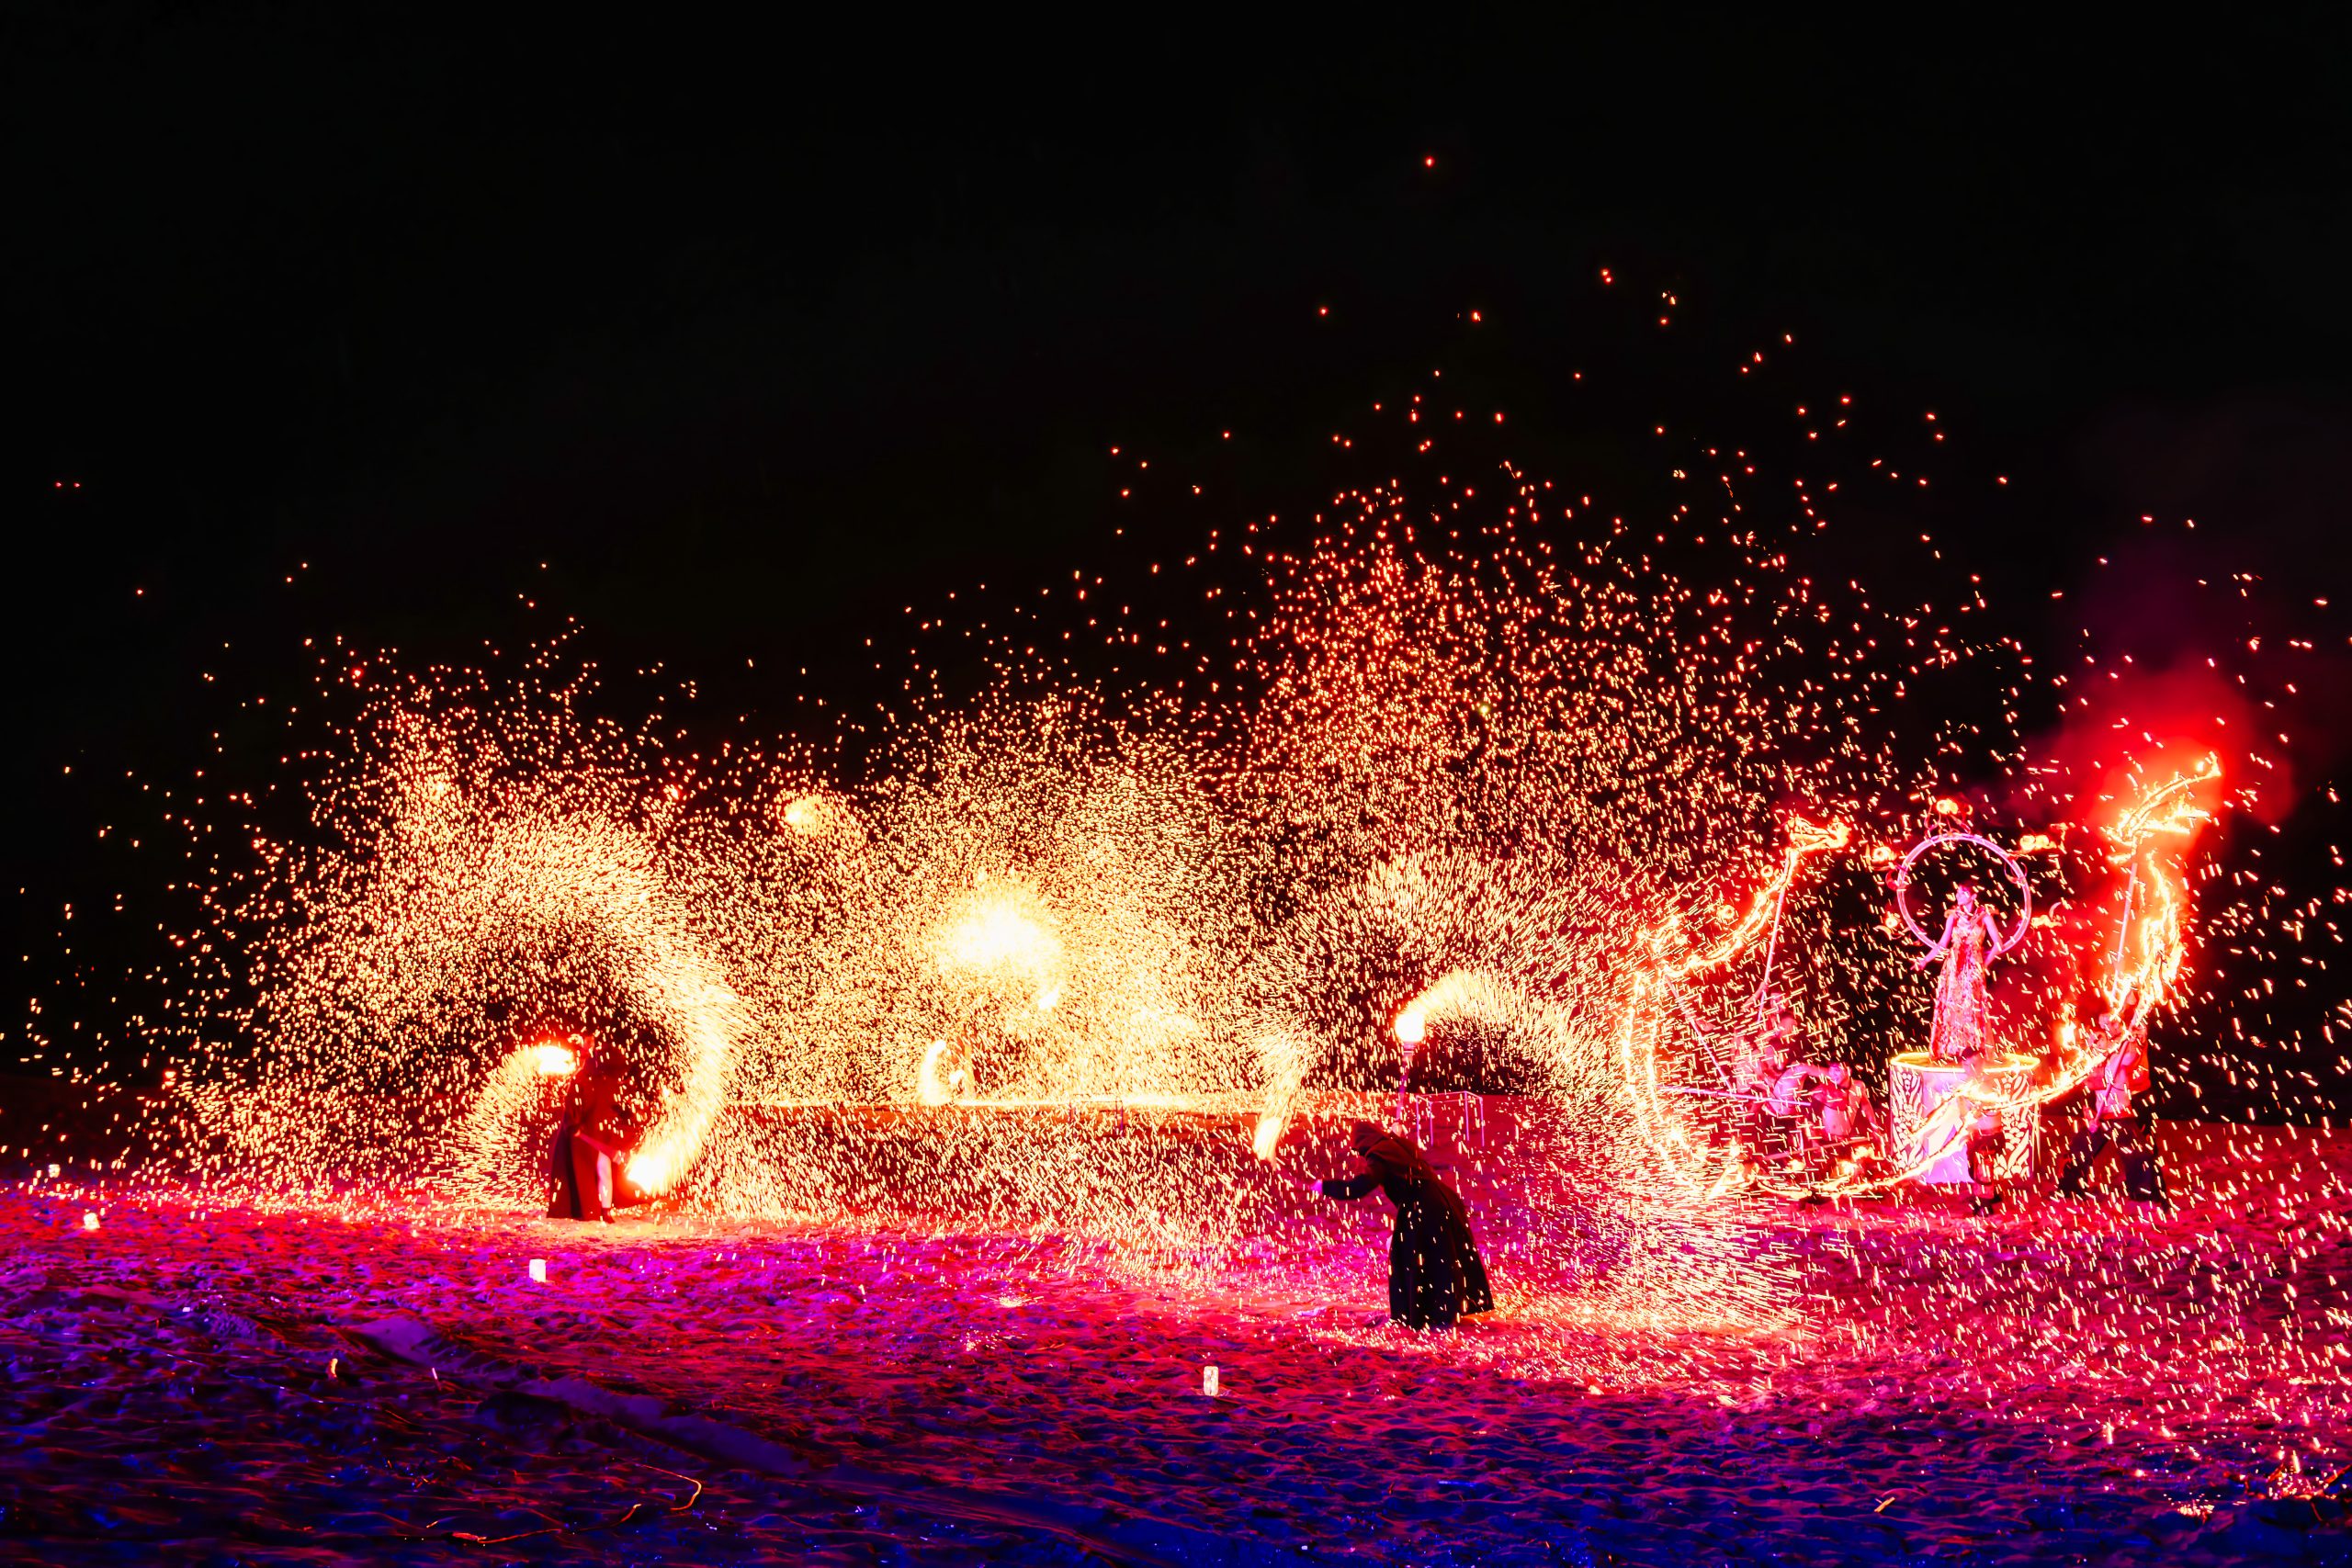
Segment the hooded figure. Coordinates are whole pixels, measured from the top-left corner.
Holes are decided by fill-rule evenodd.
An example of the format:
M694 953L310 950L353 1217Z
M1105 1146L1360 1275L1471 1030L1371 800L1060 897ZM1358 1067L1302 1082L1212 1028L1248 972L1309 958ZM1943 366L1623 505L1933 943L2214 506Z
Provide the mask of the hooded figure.
M549 1154L549 1175L555 1183L548 1217L605 1220L615 1203L616 1161L626 1153L627 1123L618 1105L619 1077L617 1070L594 1052L583 1049L581 1061L569 1084Z
M1351 1201L1380 1188L1396 1209L1389 1258L1389 1301L1391 1320L1414 1328L1449 1327L1461 1316L1492 1311L1494 1302L1487 1274L1476 1249L1465 1204L1408 1139L1361 1121L1352 1129L1351 1146L1369 1168L1363 1175L1315 1183L1324 1197Z

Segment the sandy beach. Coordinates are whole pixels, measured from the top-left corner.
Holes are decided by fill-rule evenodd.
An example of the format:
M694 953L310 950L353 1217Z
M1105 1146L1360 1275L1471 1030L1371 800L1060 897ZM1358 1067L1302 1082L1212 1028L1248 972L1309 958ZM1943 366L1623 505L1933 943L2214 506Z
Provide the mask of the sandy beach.
M32 1181L0 1196L0 1394L15 1411L0 1457L0 1560L32 1562L1981 1562L2352 1561L2337 1472L2352 1456L2343 1310L2352 1138L2174 1127L2174 1211L2030 1201L1982 1220L1945 1200L1758 1210L1797 1270L1794 1319L1679 1336L1631 1333L1498 1269L1501 1311L1446 1336L1382 1326L1377 1203L1298 1213L1249 1267L1216 1278L1152 1278L1054 1238L753 1226L640 1212L607 1226L388 1211L209 1208L199 1196Z

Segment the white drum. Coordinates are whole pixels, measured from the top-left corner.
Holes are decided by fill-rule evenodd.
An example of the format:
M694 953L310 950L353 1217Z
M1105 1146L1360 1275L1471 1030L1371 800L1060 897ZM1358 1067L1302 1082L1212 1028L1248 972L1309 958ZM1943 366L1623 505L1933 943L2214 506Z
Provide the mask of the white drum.
M1928 1185L1966 1185L1972 1182L1967 1156L1968 1132L1979 1104L2023 1101L2031 1092L2036 1063L2032 1057L2013 1054L1989 1055L1973 1067L1937 1060L1923 1051L1893 1055L1889 1063L1890 1133L1894 1159L1904 1170L1925 1165L1915 1179ZM2022 1180L2032 1175L2040 1119L2037 1107L2028 1105L2004 1113L2006 1137L1995 1167L2003 1180ZM1972 1103L1955 1100L1964 1088Z

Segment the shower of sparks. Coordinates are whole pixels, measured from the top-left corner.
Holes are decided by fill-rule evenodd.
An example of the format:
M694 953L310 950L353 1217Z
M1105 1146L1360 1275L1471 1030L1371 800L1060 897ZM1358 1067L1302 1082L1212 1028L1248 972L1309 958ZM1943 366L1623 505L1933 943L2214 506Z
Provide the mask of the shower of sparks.
M1781 1322L1795 1303L1794 1262L1755 1220L1757 1194L1882 1192L1915 1173L1878 1165L1730 1176L1711 1043L1751 1026L1769 987L1803 1013L1808 1055L1875 1077L1894 1040L1924 1043L1927 997L1889 898L1905 846L1962 821L2030 856L2036 914L1997 973L1996 1024L2015 1049L2055 1058L2015 1113L2074 1089L2095 1066L2071 1019L2085 982L2161 1020L2195 980L2200 911L2235 937L2292 917L2258 876L2220 886L2202 834L2254 798L2212 759L2151 787L2157 739L2081 787L2034 763L2019 712L2030 687L2087 705L2012 642L1971 639L1961 615L1986 602L1972 578L1947 615L1804 568L1838 485L1805 485L1777 525L1746 509L1747 456L1695 447L1673 459L1677 483L1712 463L1726 502L1635 521L1517 468L1340 490L1307 523L1250 519L1210 534L1173 590L1155 561L1046 587L1031 604L972 598L916 621L906 697L870 761L853 768L794 745L696 745L669 714L629 728L595 716L597 682L561 644L503 672L422 671L338 649L320 665L331 733L300 755L306 822L241 830L251 863L214 868L170 1018L138 1020L177 1075L140 1113L148 1140L209 1190L290 1201L393 1190L463 1210L538 1208L554 1106L587 1053L620 1064L639 1137L620 1173L634 1194L696 1213L824 1224L956 1226L1089 1239L1118 1264L1270 1290L1261 1238L1297 1201L1283 1176L1334 1158L1346 1118L1407 1107L1464 1166L1562 1194L1501 1246L1511 1309L1539 1331L1632 1344L1647 1330ZM1962 680L1997 694L2002 721L1906 731L1923 686ZM997 680L976 700L948 701L923 637L985 649ZM1200 646L1147 607L1190 592L1233 627L1222 647ZM1419 457L1444 410L1433 387L1375 417ZM2256 1069L2226 1044L2179 1059L2195 1075ZM1512 1102L1493 1123L1455 1092ZM1299 1261L1278 1283L1311 1291L1317 1265ZM210 853L212 818L182 815Z

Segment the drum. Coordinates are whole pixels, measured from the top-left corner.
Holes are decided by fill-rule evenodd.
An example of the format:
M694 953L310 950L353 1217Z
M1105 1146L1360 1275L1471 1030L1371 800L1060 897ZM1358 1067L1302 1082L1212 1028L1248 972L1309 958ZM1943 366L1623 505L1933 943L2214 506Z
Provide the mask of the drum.
M2012 1053L1984 1056L1973 1067L1936 1060L1923 1051L1894 1055L1888 1065L1892 1154L1900 1169L1920 1168L1915 1179L1929 1185L1966 1185L1972 1182L1968 1159L1968 1135L1978 1112L1972 1104L1954 1102L1964 1088L1976 1106L2009 1102L2018 1107L2005 1113L2004 1139L1995 1166L2002 1180L2024 1180L2032 1174L2040 1119L2037 1107L2026 1102L2032 1090L2036 1064L2032 1057Z

